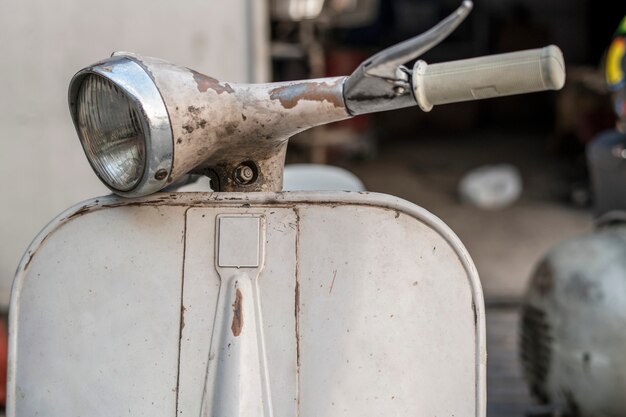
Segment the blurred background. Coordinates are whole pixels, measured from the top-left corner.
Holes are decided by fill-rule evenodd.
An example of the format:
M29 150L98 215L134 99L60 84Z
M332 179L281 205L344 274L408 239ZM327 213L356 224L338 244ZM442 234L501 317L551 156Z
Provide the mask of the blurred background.
M567 84L562 91L435 107L429 114L416 108L366 116L306 132L293 139L286 162L331 164L342 167L357 175L368 190L396 195L426 208L447 222L466 245L478 268L487 301L490 361L489 415L524 415L532 402L521 379L516 350L518 310L534 267L547 250L567 238L593 230L593 199L584 149L600 131L615 127L615 118L601 67L604 52L626 11L626 3L583 0L476 0L472 14L450 38L421 58L431 63L556 44L563 50L567 66ZM63 2L2 0L0 8L0 186L0 310L7 310L13 275L22 253L41 228L63 210L87 198L109 193L92 172L77 139L67 109L66 90L73 73L119 49L157 57L189 67L222 80L238 82L277 81L348 74L374 52L427 30L460 5L458 0L254 0L121 1L96 2L69 0Z

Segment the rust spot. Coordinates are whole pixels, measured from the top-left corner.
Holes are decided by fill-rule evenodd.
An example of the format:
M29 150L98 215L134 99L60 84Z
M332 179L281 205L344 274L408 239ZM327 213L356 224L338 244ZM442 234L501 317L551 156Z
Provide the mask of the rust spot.
M28 259L25 264L23 270L24 271L26 271L28 268L33 258L34 255L35 254L30 251L28 253Z
M326 101L339 108L344 108L343 98L340 91L337 87L337 83L330 84L322 82L305 82L297 84L284 86L273 89L270 93L271 100L279 100L282 106L286 109L291 109L295 107L300 100L315 101L322 102Z
M225 133L225 134L229 136L234 134L237 130L238 124L239 123L233 122L229 123L226 123L226 124L222 126Z
M198 91L205 92L209 89L215 90L214 91L219 94L226 93L232 94L234 91L228 83L221 84L218 80L195 71L190 69L190 70L197 85Z
M183 139L179 137L177 140L177 144L181 144L183 141Z
M188 124L186 124L182 126L184 130L188 133L192 133L194 131L194 127L187 123Z
M241 291L237 288L236 293L235 300L232 306L233 308L233 318L232 322L231 327L232 332L235 337L238 337L241 333L243 327L243 323L242 296Z
M92 206L90 205L85 205L81 207L76 211L67 217L67 220L69 220L76 217L79 217L87 213L91 210Z
M300 334L300 268L299 264L300 260L300 214L298 209L294 207L293 209L296 219L295 255L296 262L295 269L294 307L295 321L295 329L296 357L296 372L297 374L296 379L298 393L301 385L300 376L301 359ZM296 409L300 411L300 394L297 397L297 405Z

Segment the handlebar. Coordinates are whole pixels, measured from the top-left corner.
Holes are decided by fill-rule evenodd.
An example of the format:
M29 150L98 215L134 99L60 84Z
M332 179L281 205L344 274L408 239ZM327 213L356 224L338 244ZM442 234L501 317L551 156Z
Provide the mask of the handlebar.
M223 191L280 191L287 140L293 135L309 128L358 115L419 105L425 112L440 104L561 88L565 80L563 56L555 45L540 49L429 65L420 60L412 70L404 66L441 42L459 26L472 9L472 1L464 0L458 9L425 33L381 51L363 62L350 76L263 84L236 84L217 80L192 70L156 59L123 52L79 71L72 80L69 93L70 108L83 145L91 148L94 134L114 141L112 130L101 133L102 125L95 123L85 127L79 122L84 114L91 114L93 102L81 99L101 84L119 89L126 105L135 106L149 132L145 137L146 163L138 165L135 159L119 156L120 163L143 171L135 185L127 191L120 191L115 182L107 183L115 192L125 196L141 196L160 190L188 172L210 176L212 189ZM108 153L102 150L87 153L93 166L109 165L105 160ZM115 120L116 129L122 129L125 120ZM113 171L106 171L107 178L111 177Z
M435 64L430 65L420 60L415 64L412 77L412 87L416 101L422 110L429 111L435 105L549 90L559 90L565 83L565 67L562 53L558 47L552 45L543 48L481 57Z
M418 61L412 71L403 65L411 61L441 42L459 26L472 9L472 1L464 0L460 7L446 18L425 33L381 51L365 61L345 80L343 93L346 109L351 116L418 105L425 111L431 110L433 105L548 90L557 90L563 87L565 79L565 66L561 51L554 45L538 49L428 65L423 61Z

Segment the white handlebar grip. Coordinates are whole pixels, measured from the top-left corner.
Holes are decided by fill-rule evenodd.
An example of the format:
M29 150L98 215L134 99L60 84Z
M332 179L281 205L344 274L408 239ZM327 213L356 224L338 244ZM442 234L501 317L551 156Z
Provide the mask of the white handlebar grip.
M415 97L422 110L430 111L434 105L549 90L558 90L563 87L565 80L565 66L562 53L558 47L551 45L543 48L428 65L425 61L419 61L415 64L412 81Z

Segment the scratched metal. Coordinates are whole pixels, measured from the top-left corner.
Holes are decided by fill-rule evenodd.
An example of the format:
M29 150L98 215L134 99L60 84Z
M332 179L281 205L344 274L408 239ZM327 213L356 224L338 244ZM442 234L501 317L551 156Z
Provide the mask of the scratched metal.
M470 257L454 234L439 219L418 207L394 197L364 193L194 193L185 194L161 194L133 200L105 196L79 205L58 217L35 240L21 262L15 282L10 317L8 416L98 415L103 410L114 415L195 416L205 414L220 417L259 415L280 417L414 415L485 416L486 353L483 301L477 274ZM263 218L259 244L260 262L246 267L218 267L215 258L222 241L216 228L217 219L223 215Z
M193 169L200 167L210 167L219 177L219 189L223 191L282 191L282 180L285 152L288 139L295 134L311 127L345 119L350 117L343 102L343 77L264 84L239 84L220 81L192 70L155 59L135 56L152 76L168 110L174 141L174 160L171 178L175 179ZM258 167L259 177L253 184L243 186L235 181L232 174L237 166L244 161L253 161Z

